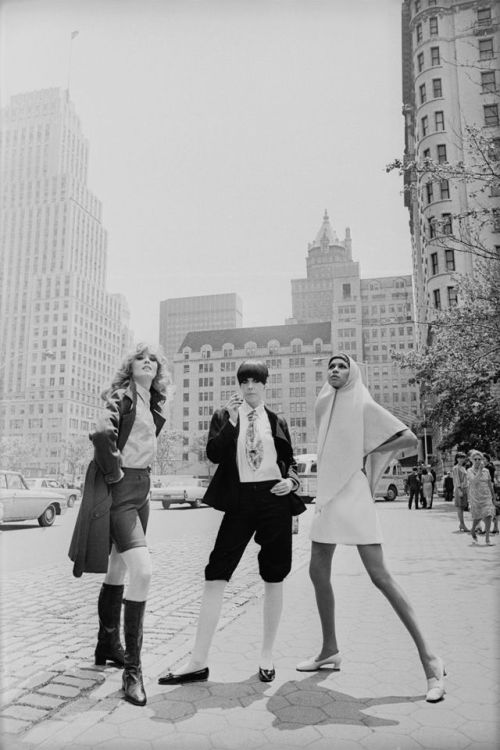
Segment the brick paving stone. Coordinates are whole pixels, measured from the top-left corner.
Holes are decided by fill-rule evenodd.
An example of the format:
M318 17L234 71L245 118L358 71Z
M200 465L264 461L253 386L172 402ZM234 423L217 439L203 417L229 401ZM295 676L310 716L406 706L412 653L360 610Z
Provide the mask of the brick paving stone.
M63 705L66 701L66 699L48 695L44 695L35 692L31 692L23 695L17 702L17 706L25 705L49 709L54 709Z
M81 691L77 688L68 686L68 685L51 683L39 689L40 694L41 693L63 697L76 697Z
M1 712L0 716L32 722L43 719L48 715L48 711L41 708L37 708L27 705L13 704Z
M0 727L2 731L2 735L9 734L19 734L25 731L31 726L28 722L12 718L2 717L0 721Z

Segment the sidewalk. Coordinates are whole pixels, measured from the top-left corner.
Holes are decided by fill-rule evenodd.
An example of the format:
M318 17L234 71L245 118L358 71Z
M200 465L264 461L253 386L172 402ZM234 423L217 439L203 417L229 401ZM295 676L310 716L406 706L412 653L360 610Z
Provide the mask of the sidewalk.
M160 640L145 650L143 662L149 703L142 709L120 700L121 671L113 668L99 669L80 657L74 679L89 679L90 689L27 731L8 731L8 708L3 710L4 728L2 747L6 750L59 750L70 747L79 750L222 750L306 747L311 750L495 750L499 743L498 571L500 540L495 536L496 547L473 546L469 535L455 533L457 526L454 509L439 500L431 511L408 511L404 501L377 504L386 540L385 553L391 569L411 599L428 640L445 661L448 673L446 699L436 706L424 702L425 680L413 643L389 605L368 579L355 549L342 547L335 552L334 568L338 629L343 658L341 670L308 674L295 671L296 662L318 651L320 642L318 617L307 570L309 526L315 506L300 518L300 534L294 537L296 553L295 569L286 582L284 611L275 652L277 677L272 684L260 683L257 673L261 628L262 601L248 592L237 614L226 615L213 642L209 682L184 686L160 687L156 677L185 658L195 625L191 624L162 654ZM146 630L154 618L147 615ZM257 579L251 587L261 590Z

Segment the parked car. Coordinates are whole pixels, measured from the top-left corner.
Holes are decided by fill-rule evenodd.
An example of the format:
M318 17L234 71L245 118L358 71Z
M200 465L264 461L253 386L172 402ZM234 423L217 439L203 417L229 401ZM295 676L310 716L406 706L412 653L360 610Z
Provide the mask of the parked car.
M150 494L151 501L161 501L163 508L167 509L173 504L177 503L184 504L188 504L196 508L200 508L208 484L208 480L195 477L182 477L178 476L169 481L166 486L156 487L151 487Z
M296 455L297 472L300 482L300 488L296 491L305 503L312 503L316 497L317 489L317 458L316 454L302 454L297 456Z
M49 477L37 477L33 478L26 478L27 486L33 489L49 489L63 495L67 500L68 507L73 507L76 501L81 499L81 493L80 489L74 488L65 488L61 483L54 479Z
M54 523L56 516L65 513L68 507L66 498L61 494L49 489L29 488L20 472L0 470L0 503L1 507L0 516L3 523L37 519L40 526L45 527L50 526Z
M407 471L405 471L397 459L392 459L377 483L374 494L374 499L379 500L394 501L398 495L404 495L406 492L405 488L407 475Z

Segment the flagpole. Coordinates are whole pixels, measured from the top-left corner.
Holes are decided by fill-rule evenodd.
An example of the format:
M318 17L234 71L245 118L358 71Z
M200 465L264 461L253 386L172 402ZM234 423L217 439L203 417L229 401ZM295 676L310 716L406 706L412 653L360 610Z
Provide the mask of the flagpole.
M79 35L79 31L71 31L69 43L68 58L68 64L67 87L67 97L69 101L70 93L71 68L72 66L72 44L74 39Z

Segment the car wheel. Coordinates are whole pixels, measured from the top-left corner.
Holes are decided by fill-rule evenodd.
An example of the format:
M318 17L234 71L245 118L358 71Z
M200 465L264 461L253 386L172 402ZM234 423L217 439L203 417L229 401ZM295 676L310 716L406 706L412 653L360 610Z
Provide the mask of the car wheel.
M74 506L76 500L76 496L74 495L72 495L68 497L68 507L70 508Z
M390 485L386 493L385 498L388 501L394 501L398 494L397 489L395 485Z
M162 500L162 505L164 509L169 509L170 505L170 503L168 501L164 500Z
M202 504L202 503L201 499L197 498L193 501L192 506L192 507L196 508L200 508Z
M39 525L43 527L47 527L53 525L56 515L56 510L55 506L51 504L44 511L38 518Z

